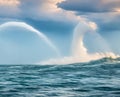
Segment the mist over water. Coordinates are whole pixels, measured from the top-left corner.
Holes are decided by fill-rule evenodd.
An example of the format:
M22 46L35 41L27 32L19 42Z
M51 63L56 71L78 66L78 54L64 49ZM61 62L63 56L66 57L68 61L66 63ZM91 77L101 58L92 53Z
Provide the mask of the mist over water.
M49 59L51 60L41 62L40 64L69 64L73 63L88 62L94 60L96 60L107 57L115 58L119 57L119 55L115 55L109 47L109 46L103 37L98 33L97 32L97 25L92 22L86 23L88 22L81 21L75 28L73 34L72 46L71 50L72 48L71 54L72 52L71 56L64 57L60 59ZM93 44L89 42L89 45L90 43L93 47L94 48L96 48L100 51L93 53L88 53L88 49L85 47L84 42L84 38L86 34L88 34L89 33L93 34L95 35L97 39L96 43L100 46L98 48L96 45L92 45Z
M86 61L89 60L94 60L106 57L110 57L115 58L116 56L111 50L108 45L104 39L101 35L97 33L96 28L97 30L97 26L91 22L90 23L82 22L82 23L80 22L76 27L74 31L73 43L72 50L73 56L79 56L80 58L82 57L86 57ZM103 46L99 48L95 45L92 45L93 44L89 42L89 44L90 44L94 47L92 48L98 48L99 50L99 52L93 53L92 54L88 53L88 49L85 47L84 43L83 39L84 41L84 36L88 33L90 33L95 34L95 35L97 39L96 43L99 43L97 44Z

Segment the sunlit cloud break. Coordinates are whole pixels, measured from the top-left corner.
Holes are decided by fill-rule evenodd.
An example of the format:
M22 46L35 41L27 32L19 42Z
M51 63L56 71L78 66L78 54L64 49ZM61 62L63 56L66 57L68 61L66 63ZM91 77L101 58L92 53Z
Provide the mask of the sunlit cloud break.
M19 0L0 0L0 5L5 6L15 6L21 3L20 2Z

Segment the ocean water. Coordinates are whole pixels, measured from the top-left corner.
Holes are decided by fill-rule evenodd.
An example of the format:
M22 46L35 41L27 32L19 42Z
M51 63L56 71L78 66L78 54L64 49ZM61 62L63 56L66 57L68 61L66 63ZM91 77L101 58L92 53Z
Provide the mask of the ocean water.
M87 63L81 63L65 65L33 65L0 65L0 97L120 97L120 64L119 59L120 58L116 59L105 58L100 60L94 61Z

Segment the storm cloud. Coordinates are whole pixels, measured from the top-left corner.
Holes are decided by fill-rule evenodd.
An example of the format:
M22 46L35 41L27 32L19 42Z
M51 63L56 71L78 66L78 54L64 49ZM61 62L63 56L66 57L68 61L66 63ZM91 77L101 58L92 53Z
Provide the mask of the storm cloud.
M70 10L80 12L96 13L98 12L102 13L100 12L117 12L120 7L120 0L66 0L63 2L58 4L59 7L62 8L66 10Z

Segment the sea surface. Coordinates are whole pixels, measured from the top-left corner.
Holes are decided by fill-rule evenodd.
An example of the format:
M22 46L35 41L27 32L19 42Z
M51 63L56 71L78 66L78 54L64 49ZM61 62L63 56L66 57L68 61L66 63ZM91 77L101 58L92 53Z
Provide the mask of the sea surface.
M90 63L80 63L64 65L33 65L6 65L0 65L0 97L120 97L120 64L119 59L104 58L104 59L88 62Z

